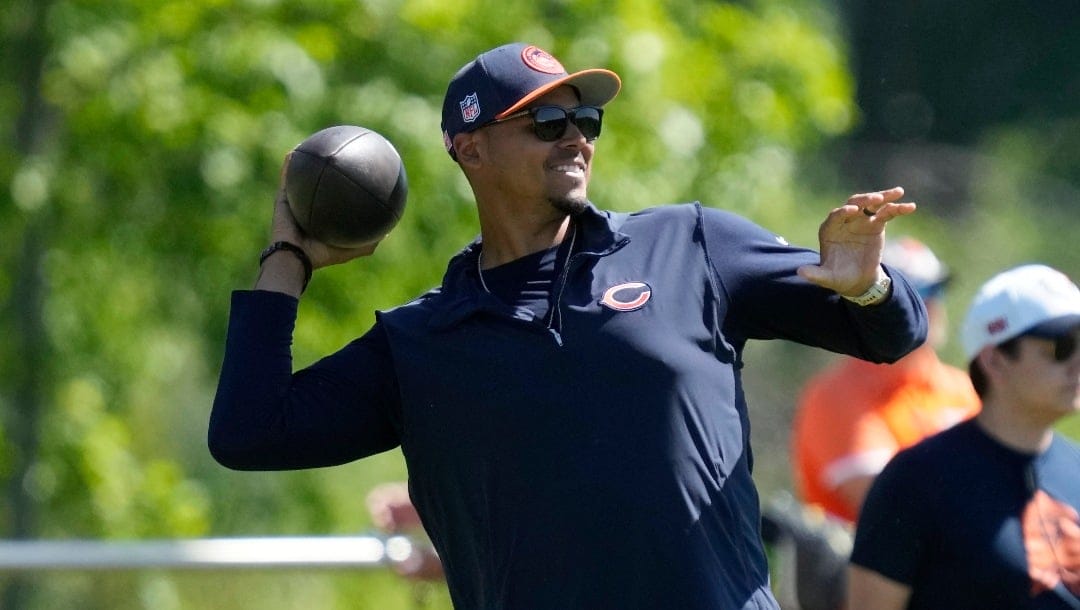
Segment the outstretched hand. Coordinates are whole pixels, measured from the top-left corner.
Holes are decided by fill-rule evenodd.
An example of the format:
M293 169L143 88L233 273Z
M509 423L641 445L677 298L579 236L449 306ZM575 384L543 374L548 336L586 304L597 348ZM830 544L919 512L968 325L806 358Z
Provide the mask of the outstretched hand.
M800 267L797 273L808 281L846 296L857 296L863 293L874 283L880 265L886 224L894 218L913 213L917 206L910 202L897 202L904 194L903 188L895 187L884 191L852 195L844 205L832 210L819 228L820 264Z

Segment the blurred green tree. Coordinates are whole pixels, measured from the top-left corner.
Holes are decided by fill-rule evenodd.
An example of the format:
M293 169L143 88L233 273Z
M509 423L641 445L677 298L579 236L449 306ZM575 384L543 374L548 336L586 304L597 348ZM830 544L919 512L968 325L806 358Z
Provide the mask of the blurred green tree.
M6 133L2 181L9 185L0 213L5 269L0 287L19 340L4 344L0 383L4 419L3 474L11 490L3 512L6 535L120 537L353 531L366 526L361 491L383 478L404 476L395 454L356 469L271 475L228 473L210 462L203 442L231 288L249 286L266 233L279 163L290 148L316 129L339 123L363 124L389 137L403 154L412 190L407 215L373 260L319 272L304 302L295 345L298 366L349 340L372 322L374 308L392 306L438 282L446 259L478 231L467 186L441 147L438 124L442 92L450 75L476 52L509 40L526 39L553 50L570 67L601 63L622 72L628 83L601 145L595 198L603 206L626 209L696 196L786 225L801 198L794 186L797 154L849 128L852 88L828 20L805 3L763 2L758 5L641 2L339 1L286 2L14 0L5 19L0 110L17 129Z
M848 132L859 119L838 25L825 0L677 1L325 0L295 3L276 0L8 0L0 24L0 135L0 260L0 301L10 340L0 344L0 473L9 490L0 506L2 536L103 537L352 533L369 527L362 496L377 481L405 476L396 451L340 468L296 473L231 473L214 464L205 450L205 431L227 320L230 289L250 287L266 237L280 163L288 149L319 128L347 122L372 128L392 140L406 161L411 197L405 217L371 260L318 271L303 301L294 346L297 367L359 336L373 322L373 311L400 303L439 282L446 260L478 231L467 185L442 148L438 125L442 95L451 74L478 51L513 40L527 40L553 51L568 67L609 66L624 76L625 89L610 109L596 161L592 198L602 207L625 210L690 199L740 212L802 244L815 245L819 219L850 186L835 186L830 172L807 174L822 147ZM37 593L7 607L237 607L288 608L307 600L320 607L392 609L418 605L417 596L388 574L311 577L202 578L153 575L37 581ZM765 413L800 378L774 366L762 382ZM446 606L437 589L428 604ZM10 586L8 602L26 590Z

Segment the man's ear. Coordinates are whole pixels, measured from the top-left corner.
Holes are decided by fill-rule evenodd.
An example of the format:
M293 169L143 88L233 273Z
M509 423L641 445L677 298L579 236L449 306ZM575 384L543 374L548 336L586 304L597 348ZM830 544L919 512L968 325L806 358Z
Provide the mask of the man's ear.
M454 136L453 141L454 149L456 153L458 162L464 166L474 166L478 164L480 160L480 155L479 136L477 132L462 132Z
M1003 370L1008 364L1007 360L1012 360L1002 350L992 346L986 346L978 353L976 357L984 373L988 379L992 379L997 378L1003 374Z

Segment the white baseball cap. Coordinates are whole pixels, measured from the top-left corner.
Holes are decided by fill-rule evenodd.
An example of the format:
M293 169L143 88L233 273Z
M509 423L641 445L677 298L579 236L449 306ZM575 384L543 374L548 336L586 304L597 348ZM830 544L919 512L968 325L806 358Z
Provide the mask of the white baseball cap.
M976 294L969 308L961 329L961 341L969 362L985 347L999 344L1023 334L1028 334L1050 338L1060 336L1080 324L1080 288L1062 272L1041 264L1027 264L999 273L986 282Z
M882 262L901 271L923 299L940 296L941 289L950 281L950 272L929 247L913 237L903 236L892 239L887 239L882 254Z

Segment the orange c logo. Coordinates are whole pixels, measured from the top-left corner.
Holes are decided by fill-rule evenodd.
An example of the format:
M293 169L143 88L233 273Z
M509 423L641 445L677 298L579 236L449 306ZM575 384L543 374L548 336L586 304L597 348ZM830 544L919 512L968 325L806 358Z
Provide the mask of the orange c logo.
M606 290L600 301L601 304L613 310L622 312L633 311L641 308L651 299L651 287L643 282L628 282L613 286Z

